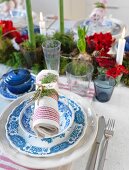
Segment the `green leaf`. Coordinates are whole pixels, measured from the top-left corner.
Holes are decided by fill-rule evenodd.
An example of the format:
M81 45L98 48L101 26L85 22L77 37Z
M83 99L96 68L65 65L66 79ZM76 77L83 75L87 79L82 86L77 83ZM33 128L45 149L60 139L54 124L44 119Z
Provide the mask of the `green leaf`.
M84 39L79 39L77 42L77 46L80 52L83 53L85 52L86 48L86 43Z

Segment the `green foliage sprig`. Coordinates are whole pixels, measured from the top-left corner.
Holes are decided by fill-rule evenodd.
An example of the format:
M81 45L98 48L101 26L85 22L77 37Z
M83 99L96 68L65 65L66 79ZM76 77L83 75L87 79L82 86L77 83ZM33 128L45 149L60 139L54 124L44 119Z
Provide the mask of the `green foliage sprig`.
M129 87L129 74L123 74L122 79L121 79L124 84ZM128 55L125 59L124 57L123 64L125 67L125 68L129 70L129 58Z
M96 8L104 8L105 10L106 6L102 3L100 2L96 2L95 4Z
M72 53L72 51L75 47L74 37L73 33L63 33L57 32L53 35L53 39L55 39L61 42L61 49L62 53L67 53L68 55L71 51Z
M56 82L57 80L57 75L50 73L48 73L48 74L44 76L42 80L41 79L42 84Z
M71 74L78 76L82 76L85 75L88 70L87 66L86 66L85 62L75 61L73 61L71 67L67 68L69 69L68 73L70 70Z
M33 35L35 36L36 47L38 47L36 48L40 47L45 40L46 38L44 35L38 34ZM21 46L22 48L28 50L26 51L31 51L35 50L35 49L32 44L29 40L27 40L23 42L22 41Z

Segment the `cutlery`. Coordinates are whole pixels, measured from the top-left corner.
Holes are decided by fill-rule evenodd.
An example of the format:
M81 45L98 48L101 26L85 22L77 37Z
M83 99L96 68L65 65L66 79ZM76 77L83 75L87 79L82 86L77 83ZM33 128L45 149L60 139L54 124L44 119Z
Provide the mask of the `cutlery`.
M101 116L98 121L98 131L95 143L94 149L91 156L91 160L88 166L89 167L85 169L89 170L94 170L95 169L97 157L100 144L104 133L105 125L105 118L102 116Z
M103 151L100 157L100 160L98 165L98 169L96 170L103 170L105 159L107 149L109 140L113 135L114 133L115 120L111 119L109 119L107 123L106 128L104 132L105 140L105 145L103 147Z

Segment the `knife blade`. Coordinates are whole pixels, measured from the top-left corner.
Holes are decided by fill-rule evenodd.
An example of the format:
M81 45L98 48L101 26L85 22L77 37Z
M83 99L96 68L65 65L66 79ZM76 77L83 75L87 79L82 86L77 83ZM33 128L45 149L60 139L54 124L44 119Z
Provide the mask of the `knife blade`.
M99 118L98 125L98 131L96 139L97 144L98 143L100 143L102 138L104 134L105 127L106 125L104 116L102 116Z
M104 130L106 125L105 123L105 119L104 116L100 116L102 117L99 117L98 124L98 130L96 138L95 145L92 152L91 157L90 155L91 160L88 166L87 170L94 170L95 168L97 157L99 148L102 138L104 134Z

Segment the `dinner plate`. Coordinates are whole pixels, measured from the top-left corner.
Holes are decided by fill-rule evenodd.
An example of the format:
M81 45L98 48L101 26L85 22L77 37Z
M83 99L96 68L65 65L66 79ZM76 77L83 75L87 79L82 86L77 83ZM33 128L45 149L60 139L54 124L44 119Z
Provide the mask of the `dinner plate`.
M58 134L51 135L51 137L58 136L59 136L65 132L70 128L73 123L74 120L75 110L71 104L71 100L67 98L65 97L67 96L59 96L58 105L59 114L60 118L60 123L59 130ZM28 100L26 100L23 102L18 106L20 110L20 107L22 107L22 109L20 113L19 123L21 127L24 132L34 136L37 137L37 136L33 130L32 125L33 121L32 118L34 111L34 105L35 105L34 101L28 103ZM66 133L62 136L65 136L66 138Z
M6 134L7 138L12 146L21 152L28 155L35 157L46 157L56 155L64 152L76 145L83 136L85 132L87 125L87 120L85 112L82 107L75 102L75 101L68 98L64 95L60 95L58 104L59 112L62 112L62 115L65 111L67 113L65 116L70 113L71 114L75 114L74 120L73 124L70 129L65 131L54 137L45 138L41 138L34 136L33 137L30 133L29 135L23 131L22 130L19 124L20 114L21 110L25 107L26 101L23 102L19 105L13 109L8 118L6 126L5 125L6 130ZM67 107L64 100L68 100L68 105Z
M106 33L104 32L109 32L116 38L118 38L121 34L123 30L123 29L125 26L120 20L113 18L105 18L103 22L101 27L99 28L98 29L96 25L96 27L92 25L89 19L81 20L76 23L73 28L74 33L78 34L77 33L77 31L79 24L82 28L83 26L87 26L89 27L88 32L87 34L90 35L94 34L96 32L101 32Z
M23 95L24 94L14 94L9 91L5 84L3 80L1 78L0 85L0 95L5 99L10 100L14 100ZM35 76L33 74L32 77L32 82L31 87L26 93L30 92L35 90L35 85L34 84L35 80Z
M8 157L9 158L15 162L23 166L34 169L44 169L53 168L61 166L68 164L73 161L77 159L87 152L91 150L90 149L95 139L97 132L98 126L97 122L97 118L93 109L86 98L83 98L73 93L66 90L61 90L61 94L65 94L63 95L68 96L73 100L73 99L85 109L90 108L92 112L89 114L87 111L87 119L88 123L86 131L84 135L81 140L80 140L76 146L63 153L62 154L44 158L33 157L23 154L20 152L19 152L11 146L6 137L5 125L7 121L7 118L10 113L10 110L12 110L18 105L26 98L31 96L33 94L29 93L25 94L25 95L20 97L12 102L5 111L3 111L2 115L0 118L0 127L1 131L0 136L0 147L1 151L5 153Z

